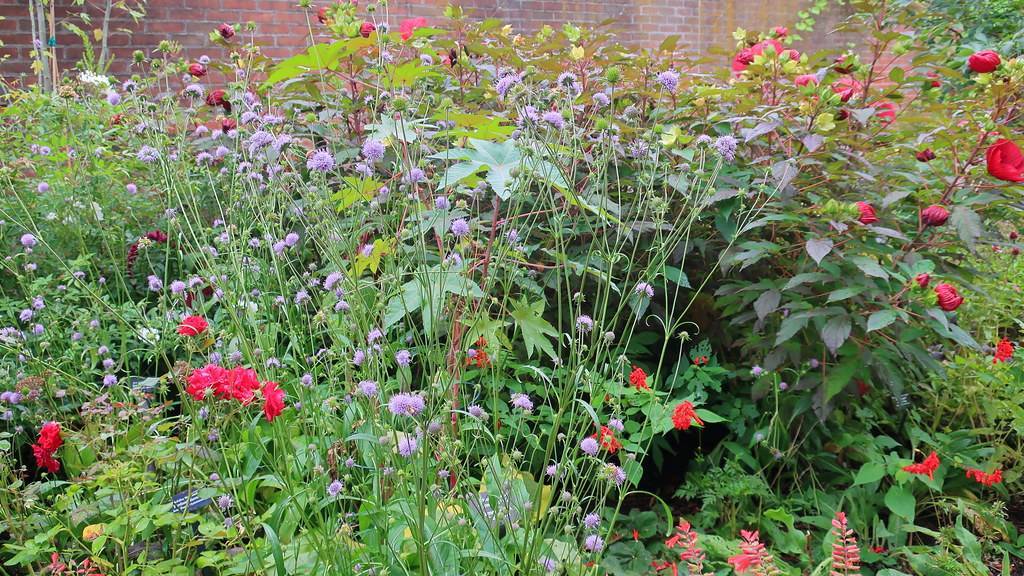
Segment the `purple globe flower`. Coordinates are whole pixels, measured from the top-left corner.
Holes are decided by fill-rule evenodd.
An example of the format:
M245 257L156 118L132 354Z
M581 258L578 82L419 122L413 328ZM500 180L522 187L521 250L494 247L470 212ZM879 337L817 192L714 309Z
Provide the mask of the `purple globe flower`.
M526 394L520 393L512 393L510 403L512 407L517 408L526 412L530 412L534 409L534 404Z
M584 518L583 523L585 527L591 530L595 529L600 525L601 519L600 515L594 512L587 514Z
M410 365L412 356L408 350L399 350L395 355L395 360L398 365L405 367Z
M664 89L669 92L675 92L679 83L679 74L671 69L657 74L657 80L659 84L661 84Z
M377 396L378 392L378 387L376 382L372 380L362 380L358 385L360 393L367 397L373 397Z
M468 407L467 411L471 417L478 419L483 419L487 417L487 412L483 408L475 404Z
M410 435L406 435L398 439L397 446L397 450L400 455L404 457L408 457L417 452L418 447L418 443L415 437Z
M337 497L342 490L344 485L340 480L336 479L329 484L327 488L327 492L330 497Z
M548 111L543 114L541 118L545 122L549 124L554 128L561 131L564 127L564 119L559 111Z
M595 534L586 537L584 541L584 547L586 551L593 552L598 552L602 550L604 546L604 540L599 536Z
M20 241L21 245L25 248L31 249L36 246L38 242L35 236L29 233L21 235Z
M37 189L38 193L45 193L49 191L50 187L48 183L46 182L41 182L37 185Z
M143 145L136 154L137 159L145 163L153 163L159 161L161 155L158 149L148 145Z
M734 160L738 143L737 139L730 135L726 135L720 137L713 142L713 147L720 156L726 161L731 162Z
M598 453L599 449L599 445L595 438L590 437L586 437L580 444L580 449L585 453L589 455L594 456Z
M398 416L415 416L420 414L425 408L425 401L423 397L419 395L410 393L400 393L395 395L388 401L388 408L391 413Z
M451 224L450 229L453 235L458 238L462 238L466 236L470 233L470 225L464 218L455 219Z
M654 289L652 285L646 282L640 282L634 287L634 292L639 295L644 297L651 298L654 296Z
M307 168L311 171L325 173L334 169L335 165L334 156L324 149L321 149L314 152L307 161Z
M380 162L384 157L385 153L385 149L384 144L376 140L370 139L365 142L362 148L362 156L370 163Z

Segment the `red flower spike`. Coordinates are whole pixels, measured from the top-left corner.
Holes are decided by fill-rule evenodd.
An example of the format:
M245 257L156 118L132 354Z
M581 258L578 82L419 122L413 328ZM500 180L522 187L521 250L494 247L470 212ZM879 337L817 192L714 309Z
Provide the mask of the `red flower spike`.
M933 480L935 471L937 470L941 462L936 452L932 451L922 462L908 465L902 468L905 471L913 474L924 475L928 476L929 479Z

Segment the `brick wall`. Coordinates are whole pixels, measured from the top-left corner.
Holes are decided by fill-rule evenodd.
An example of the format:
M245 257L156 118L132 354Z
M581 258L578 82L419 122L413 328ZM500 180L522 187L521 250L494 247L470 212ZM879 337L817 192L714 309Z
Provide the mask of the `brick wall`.
M556 26L568 21L583 26L613 19L613 28L623 41L644 45L655 45L667 36L675 34L681 36L681 46L704 53L713 46L732 45L730 33L738 27L754 30L764 30L777 25L792 25L807 0L775 0L752 3L747 0L464 0L460 3L476 18L501 18L518 31L532 31L547 23ZM314 32L319 28L313 14L297 7L296 0L147 0L145 17L138 23L120 15L110 23L109 44L117 59L111 71L120 74L134 49L150 51L162 40L169 39L181 43L190 58L209 51L211 57L219 56L208 40L208 33L222 22L257 22L259 29L257 37L268 55L275 57L291 55L308 43L307 17L311 20ZM7 55L0 68L5 81L33 80L28 66L32 35L27 0L0 0L0 37L6 46L0 47L0 57ZM449 0L392 0L389 10L392 24L412 15L438 19ZM836 46L855 39L848 36L830 34L831 28L845 15L833 9L821 17L814 33L806 36L802 49ZM81 41L58 24L57 33L59 63L62 70L73 65L82 52ZM103 14L97 7L102 1L88 3L83 7L72 7L72 0L55 0L57 21L66 18L80 24L76 15L85 9L92 18L93 26L100 26ZM121 29L133 30L130 35Z

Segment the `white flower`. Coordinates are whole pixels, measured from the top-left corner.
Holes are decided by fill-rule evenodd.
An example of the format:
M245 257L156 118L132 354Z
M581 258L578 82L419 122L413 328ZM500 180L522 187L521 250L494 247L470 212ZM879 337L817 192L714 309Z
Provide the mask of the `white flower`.
M79 74L79 81L85 84L100 88L109 88L111 84L109 79L107 76L94 73L90 71L84 71Z
M138 335L144 342L148 344L155 345L160 339L160 335L158 331L150 328L144 327L139 330Z

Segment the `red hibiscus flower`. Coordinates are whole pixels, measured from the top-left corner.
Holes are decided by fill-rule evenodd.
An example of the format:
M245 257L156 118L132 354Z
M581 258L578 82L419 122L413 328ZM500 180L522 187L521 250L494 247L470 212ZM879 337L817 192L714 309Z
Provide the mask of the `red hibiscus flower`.
M966 470L966 474L967 478L972 479L985 486L992 486L1002 482L1002 469L998 468L991 473L987 473L982 470L970 468Z
M226 91L222 89L217 89L212 91L207 95L206 104L210 106L221 106L227 114L231 112L231 103L225 98L226 94Z
M860 215L858 219L862 224L868 225L879 221L879 220L872 205L866 202L861 201L856 203L856 207L858 208Z
M833 92L839 95L842 102L847 102L856 96L862 93L863 88L860 82L850 77L843 77L836 81L831 86Z
M364 38L368 38L376 29L375 25L371 22L365 20L361 25L359 31L360 35Z
M986 152L987 168L990 175L1001 180L1013 182L1024 182L1024 155L1015 143L1006 139L1000 139L990 146Z
M426 18L420 17L407 19L401 22L399 27L400 35L403 41L406 41L410 39L416 29L425 27L427 26L427 22Z
M641 390L651 390L647 382L647 375L642 368L635 366L629 376L630 384Z
M914 155L919 162L929 162L937 157L930 148L918 152Z
M793 83L799 86L818 85L818 79L815 74L804 74L796 76Z
M774 50L776 54L780 54L783 49L781 42L774 38L770 38L760 42L748 48L745 48L735 55L732 65L733 71L738 72L744 71L754 61L755 57L763 54L767 47L771 46Z
M954 311L964 302L964 298L958 294L956 288L951 285L945 283L941 283L934 288L937 298L937 303L942 310L949 312Z
M263 411L267 421L271 422L279 415L283 412L285 405L284 401L285 393L276 382L268 381L263 384L263 392L264 400Z
M921 221L927 226L940 226L946 223L950 215L949 211L944 207L940 205L932 205L920 211Z
M226 40L231 39L235 35L235 31L233 27L227 23L223 23L218 26L217 30L219 34L222 38Z
M935 471L937 470L941 462L935 451L933 451L921 462L908 465L902 468L905 471L913 474L924 475L933 480Z
M188 73L194 77L199 78L204 77L207 73L207 67L200 63L191 63L188 68Z
M996 348L993 360L993 364L1005 362L1011 359L1015 351L1015 347L1014 344L1004 337L996 346Z
M203 334L207 329L209 325L207 321L202 316L186 316L177 329L178 335L193 337Z
M886 124L892 123L896 118L896 113L897 107L895 103L888 101L875 102L874 106L876 110L875 115L883 119Z
M692 403L688 401L684 401L676 406L672 415L672 421L676 430L687 430L694 424L702 426L704 425L703 421L698 416Z
M968 66L973 72L982 73L988 73L994 71L1001 63L1001 58L997 52L990 50L982 50L971 55L968 59Z
M925 288L929 285L930 281L930 275L926 273L919 273L914 279L920 288Z

